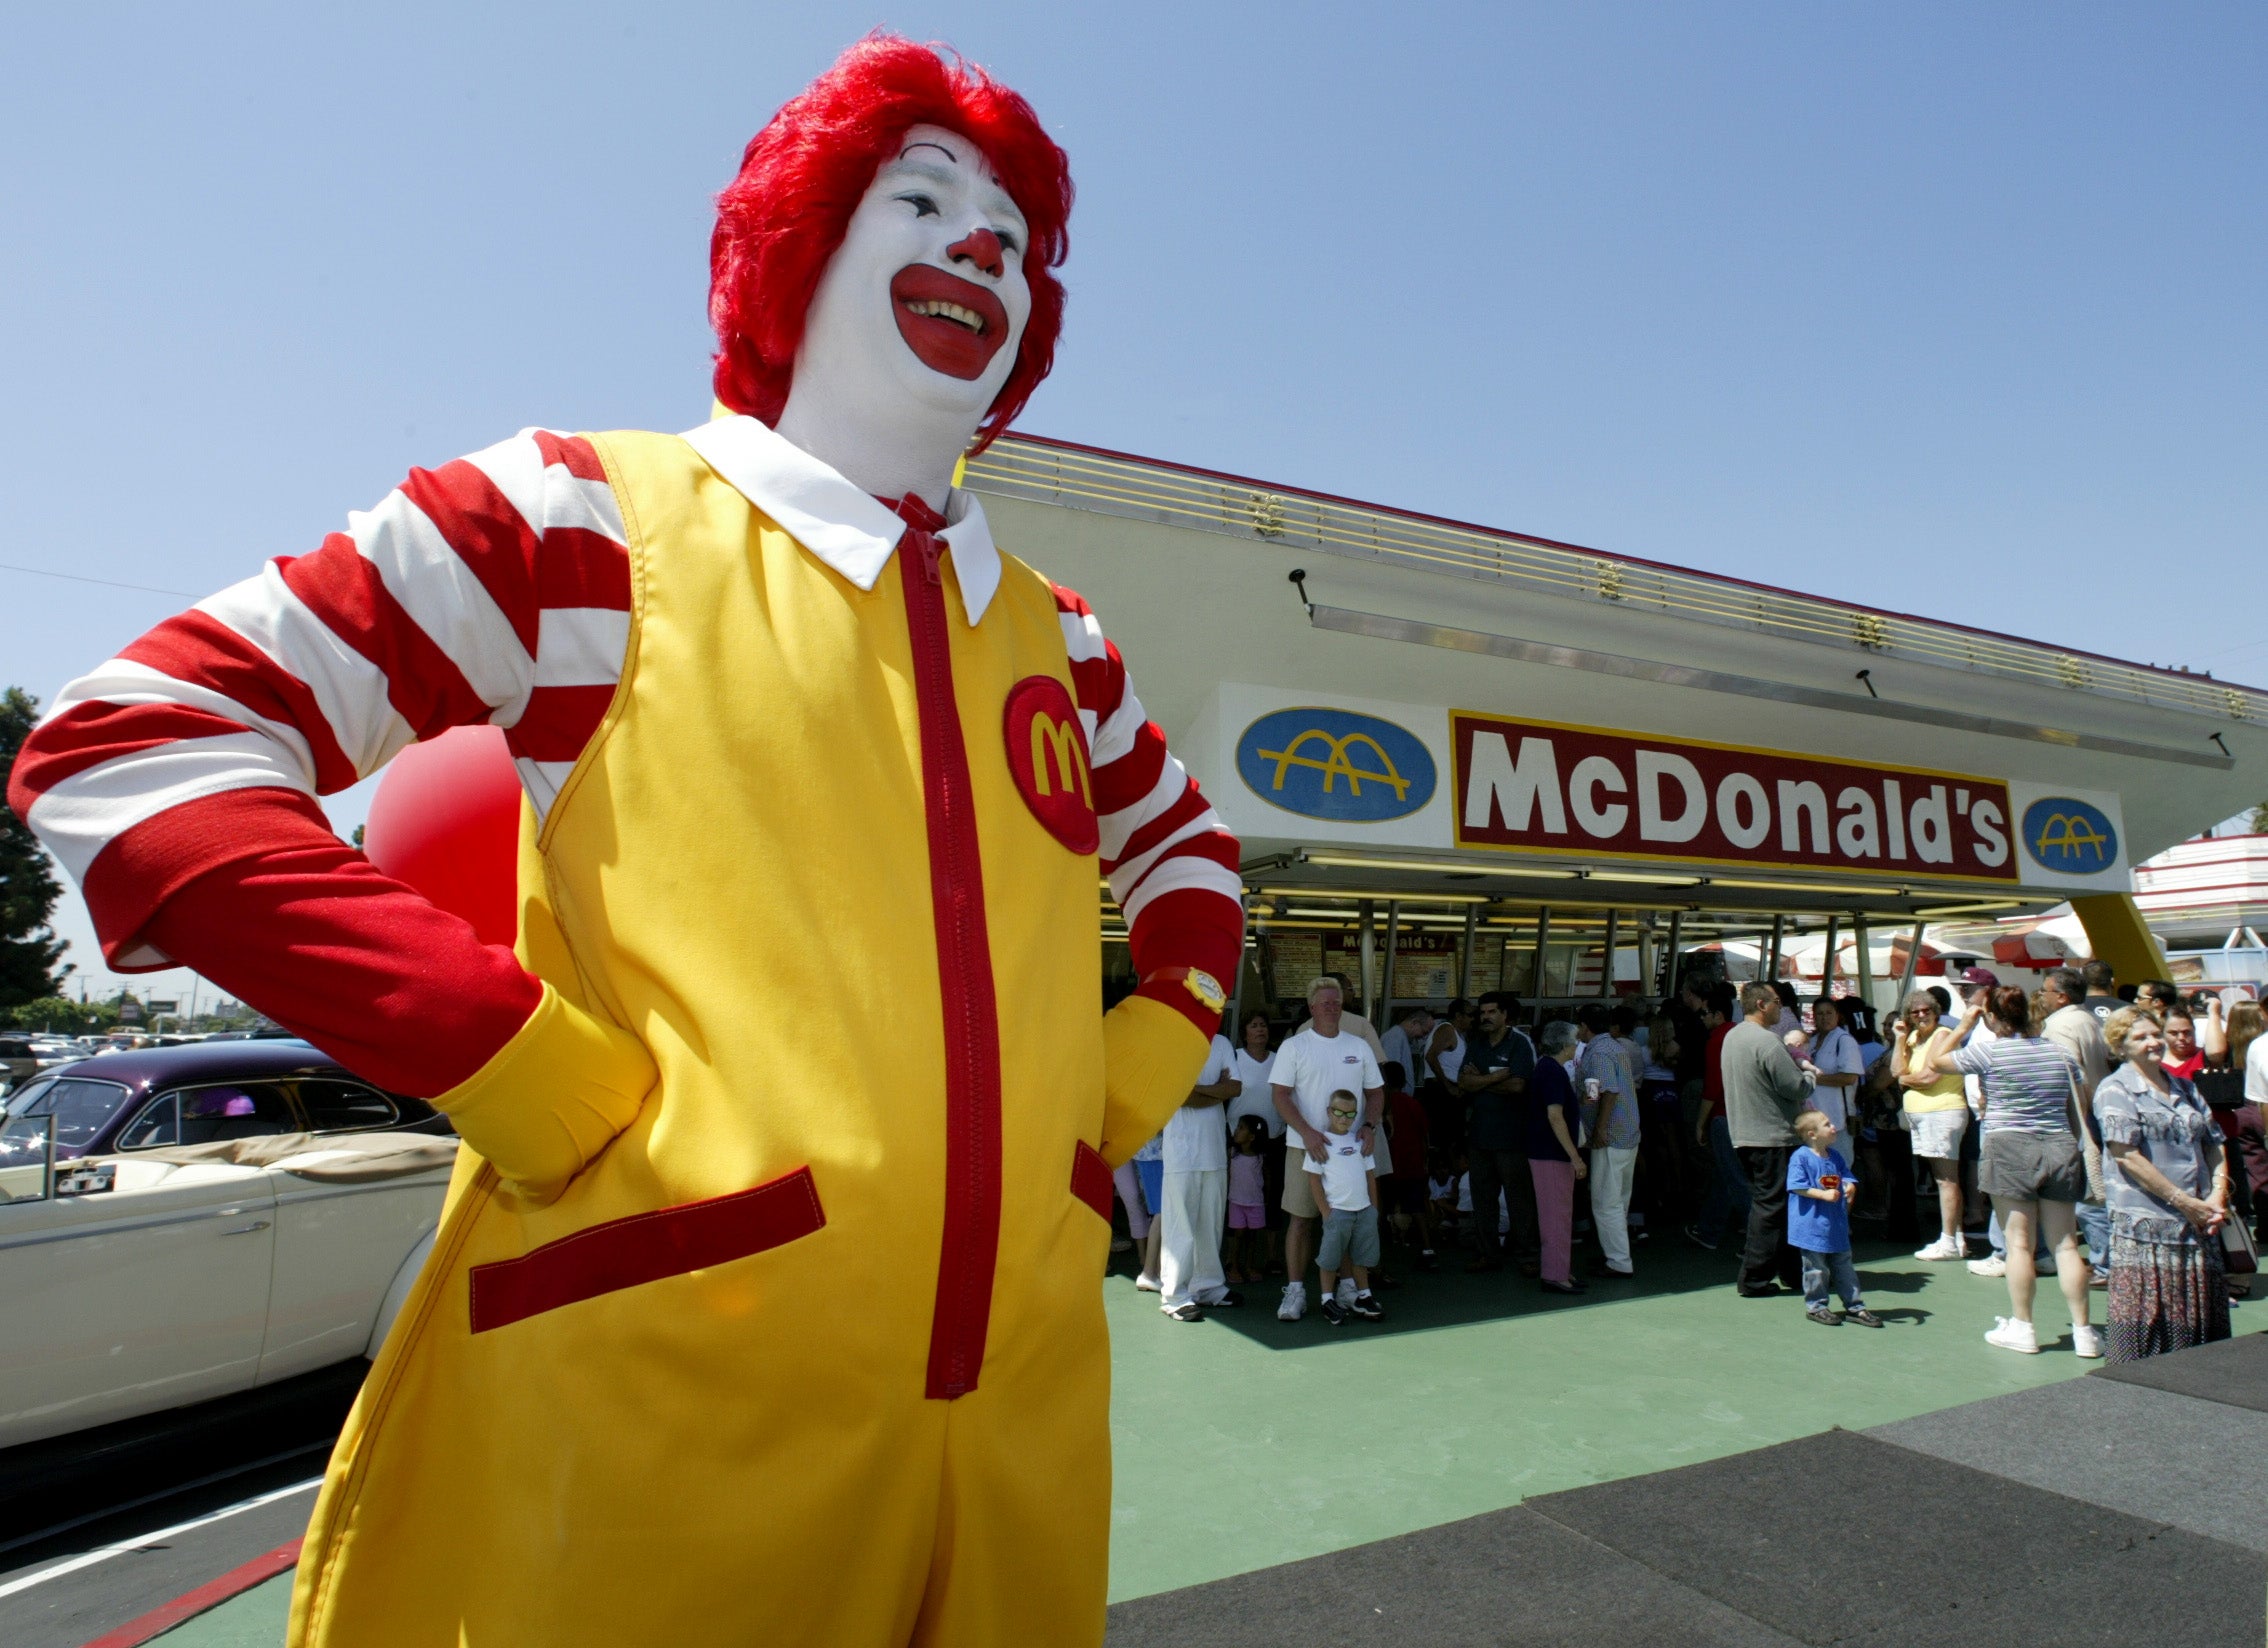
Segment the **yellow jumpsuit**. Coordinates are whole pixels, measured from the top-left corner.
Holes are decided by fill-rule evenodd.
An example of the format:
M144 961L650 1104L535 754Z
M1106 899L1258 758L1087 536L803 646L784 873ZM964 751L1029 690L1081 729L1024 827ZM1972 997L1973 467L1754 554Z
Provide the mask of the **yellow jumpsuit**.
M596 437L629 533L633 581L632 640L608 718L520 855L521 959L547 986L537 1015L477 1076L443 1099L473 1148L464 1152L432 1256L338 1443L298 1570L290 1642L331 1647L1100 1642L1109 1535L1108 1348L1098 1281L1106 1260L1108 1168L1159 1127L1195 1079L1206 1041L1185 1017L1142 999L1098 1021L1097 862L1051 835L1019 794L1003 753L1002 704L1030 676L1071 681L1051 587L1012 557L981 624L964 623L949 554L925 594L923 558L902 549L864 592L809 554L674 436ZM924 728L920 688L940 613L965 764L975 867L934 842L936 758L948 711ZM997 1107L948 1072L984 1062L986 989L996 1010ZM522 1188L596 1155L561 1191ZM954 966L988 956L988 978Z

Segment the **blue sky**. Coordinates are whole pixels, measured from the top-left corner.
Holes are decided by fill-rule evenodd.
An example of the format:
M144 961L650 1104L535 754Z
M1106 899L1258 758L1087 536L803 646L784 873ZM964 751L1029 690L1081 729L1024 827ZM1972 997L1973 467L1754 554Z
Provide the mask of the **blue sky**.
M11 20L0 119L0 471L8 528L0 562L201 595L314 542L401 477L525 426L686 428L706 414L708 204L761 120L868 26L950 41L1029 95L1071 155L1078 184L1066 340L1025 428L2245 680L2268 677L2260 563L2268 542L2268 12L2254 6L1096 6L42 7ZM0 570L0 678L45 696L183 601ZM63 921L82 967L99 967L75 898Z

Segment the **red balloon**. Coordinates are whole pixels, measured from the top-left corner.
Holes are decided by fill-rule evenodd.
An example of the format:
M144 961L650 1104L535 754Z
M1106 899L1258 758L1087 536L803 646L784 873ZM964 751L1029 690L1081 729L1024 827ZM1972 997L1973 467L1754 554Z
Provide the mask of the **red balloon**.
M517 851L522 789L501 729L486 725L456 728L405 750L390 763L370 804L363 849L374 866L472 925L482 942L510 946L517 936Z

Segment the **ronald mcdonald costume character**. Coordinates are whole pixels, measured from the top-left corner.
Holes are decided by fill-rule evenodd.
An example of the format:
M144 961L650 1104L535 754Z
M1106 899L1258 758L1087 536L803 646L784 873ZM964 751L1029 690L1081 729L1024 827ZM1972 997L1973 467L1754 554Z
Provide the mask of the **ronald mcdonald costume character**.
M19 760L10 800L79 878L114 966L190 963L380 1083L438 1099L466 1141L432 1255L339 1441L299 1567L291 1640L324 1645L1099 1643L1108 1535L1107 1341L1100 1299L1113 1168L1164 1122L1199 1072L1242 939L1236 848L1143 711L1087 604L995 547L977 502L949 485L955 458L1001 429L1051 364L1071 187L1063 159L1022 100L976 70L899 39L871 37L767 124L721 202L713 259L719 418L686 435L527 433L408 481L344 532L163 624L61 695ZM516 952L384 876L327 831L316 803L420 739L481 722L502 728L524 788ZM1128 914L1140 990L1099 1016L1098 870Z

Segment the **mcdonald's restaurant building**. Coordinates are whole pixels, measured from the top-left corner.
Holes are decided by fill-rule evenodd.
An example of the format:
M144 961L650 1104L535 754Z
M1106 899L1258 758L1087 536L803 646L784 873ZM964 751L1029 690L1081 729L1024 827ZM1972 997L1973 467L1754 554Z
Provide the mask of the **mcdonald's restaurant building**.
M1354 978L1371 1011L1503 986L1547 1005L1668 988L1673 956L1708 950L1737 979L1820 942L1837 979L1885 1003L1919 964L1921 931L2073 907L2092 947L2126 982L2167 973L2133 900L2132 865L2268 795L2268 693L1929 619L1886 613L1506 532L1038 438L1008 436L967 469L1002 544L1088 597L1128 660L1136 691L1242 842L1251 932L1238 997L1280 1004L1326 969ZM1124 924L1102 890L1106 969L1125 972Z

